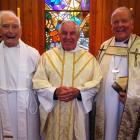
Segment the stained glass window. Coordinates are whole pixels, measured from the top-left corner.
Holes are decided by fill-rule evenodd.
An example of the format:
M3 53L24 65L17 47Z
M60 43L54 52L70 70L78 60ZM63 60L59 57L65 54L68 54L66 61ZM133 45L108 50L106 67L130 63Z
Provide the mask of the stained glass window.
M77 23L80 27L80 38L78 42L80 46L85 48L88 49L89 47L89 16L90 16L89 12L89 8L90 0L45 0L45 10L46 28L45 26L46 32L46 49L50 49L52 47L61 45L60 44L60 39L58 35L58 30L63 20L71 20Z

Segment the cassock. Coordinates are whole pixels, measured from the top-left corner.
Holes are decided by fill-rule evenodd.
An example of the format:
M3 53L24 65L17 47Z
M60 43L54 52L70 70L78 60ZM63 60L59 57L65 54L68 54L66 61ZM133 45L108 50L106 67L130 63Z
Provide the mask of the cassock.
M5 45L3 41L1 42L0 47L0 66L1 64L0 73L0 140L39 140L39 120L38 105L36 93L32 89L32 78L39 60L40 55L39 54L37 50L31 47L19 40L19 44L17 46L9 48Z
M101 66L103 74L103 81L97 99L97 105L96 116L95 139L102 140L117 140L115 139L124 140L132 140L132 138L134 134L138 112L140 105L140 93L139 95L140 85L139 87L140 80L139 76L140 72L139 65L140 57L139 53L140 49L140 37L136 36L137 35L132 34L129 39L128 41L120 42L116 42L114 37L108 40L102 44L99 55L100 66ZM119 97L118 93L112 88L112 85L117 78L119 78L120 77L128 77L127 98L125 105L120 102L118 97Z
M94 98L98 90L101 79L102 79L101 72L99 65L95 58L87 51L81 48L77 47L72 51L65 51L60 47L55 47L50 50L45 52L42 56L37 70L34 76L33 81L33 87L38 90L38 95L40 103L41 128L41 131L45 137L45 140L88 140L88 114L92 108L93 97ZM54 90L60 86L74 87L79 89L82 97L82 101L75 99L71 101L67 102L57 100L53 100Z

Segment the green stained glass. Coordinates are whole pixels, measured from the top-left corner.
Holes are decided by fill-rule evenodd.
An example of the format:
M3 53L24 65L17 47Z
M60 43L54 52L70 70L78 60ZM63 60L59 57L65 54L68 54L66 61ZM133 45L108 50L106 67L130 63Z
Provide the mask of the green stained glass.
M71 20L77 23L80 27L80 38L78 43L83 47L87 49L88 49L89 39L89 15L90 17L89 10L89 0L45 0L45 9L46 27L46 49L48 49L51 47L59 45L60 41L58 34L58 30L63 20Z

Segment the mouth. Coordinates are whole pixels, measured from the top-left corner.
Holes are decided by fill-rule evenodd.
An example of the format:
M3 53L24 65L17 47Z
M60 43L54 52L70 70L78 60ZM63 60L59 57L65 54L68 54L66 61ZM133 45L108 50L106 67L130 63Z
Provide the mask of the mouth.
M9 39L15 39L16 37L16 35L6 35L6 38Z
M116 32L119 33L123 33L127 31L124 29L117 29Z

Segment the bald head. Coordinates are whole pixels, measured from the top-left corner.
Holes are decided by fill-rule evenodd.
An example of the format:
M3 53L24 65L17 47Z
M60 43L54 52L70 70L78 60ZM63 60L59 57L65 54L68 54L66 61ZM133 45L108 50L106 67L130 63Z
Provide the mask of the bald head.
M123 41L129 39L131 32L132 34L133 28L133 17L131 11L126 7L121 7L117 8L117 9L113 11L111 18L112 31L113 31L115 38L118 41Z
M123 12L127 13L129 19L132 20L133 20L133 16L132 13L129 8L125 7L120 7L116 9L115 9L112 14L111 17L111 22L112 24L112 20L115 14L116 15L118 13L123 13L121 12L125 13Z
M0 12L0 26L2 26L4 18L7 17L11 17L16 19L19 26L21 26L20 18L16 16L16 14L12 11L6 10L4 10Z

